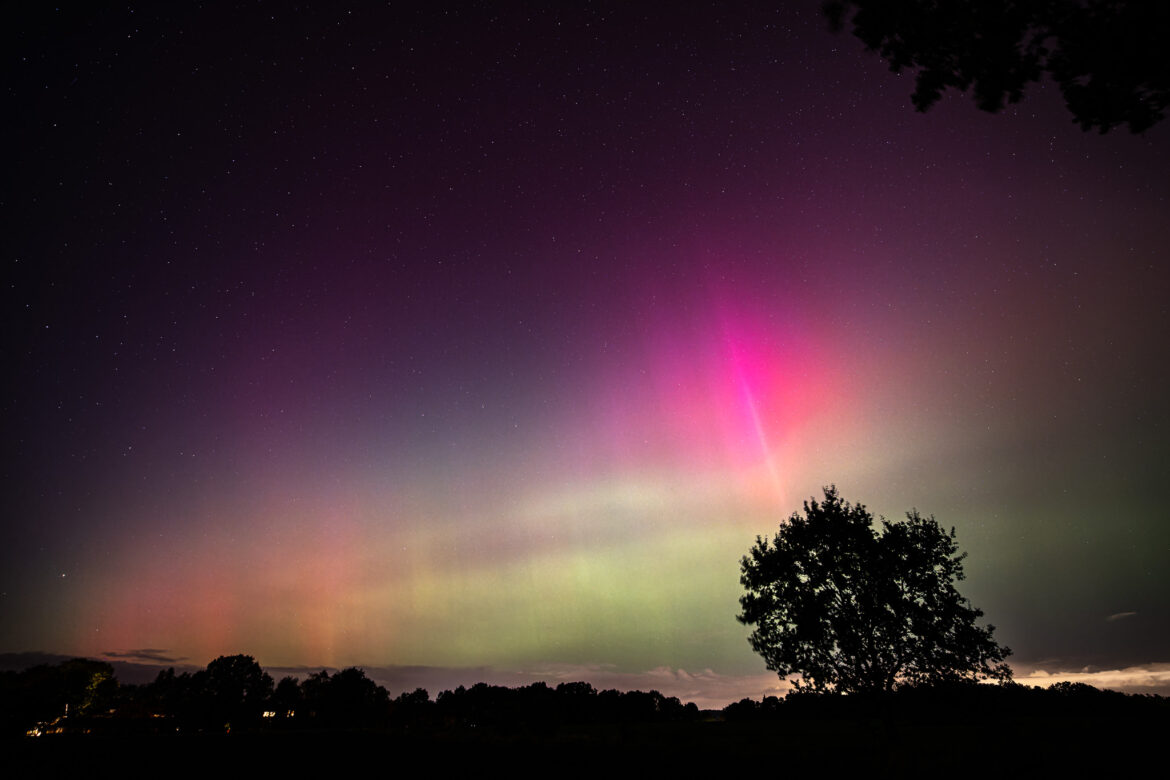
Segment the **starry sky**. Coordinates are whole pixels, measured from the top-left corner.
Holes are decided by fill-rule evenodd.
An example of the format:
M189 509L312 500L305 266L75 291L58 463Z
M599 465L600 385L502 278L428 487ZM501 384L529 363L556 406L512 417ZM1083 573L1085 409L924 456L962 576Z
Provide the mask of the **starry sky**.
M783 688L749 647L738 614L740 556L825 485L893 520L915 507L955 530L968 558L962 592L984 611L1023 680L1074 675L1134 691L1170 686L1169 479L1170 127L1087 135L1074 125L1053 85L1033 85L1022 102L992 116L953 92L925 115L911 109L912 76L895 74L848 33L830 33L815 0L769 4L428 4L295 7L281 3L36 11L5 26L3 223L5 483L0 554L0 649L202 664L220 654L251 653L265 666L425 670L431 682L572 678L661 690L712 705Z

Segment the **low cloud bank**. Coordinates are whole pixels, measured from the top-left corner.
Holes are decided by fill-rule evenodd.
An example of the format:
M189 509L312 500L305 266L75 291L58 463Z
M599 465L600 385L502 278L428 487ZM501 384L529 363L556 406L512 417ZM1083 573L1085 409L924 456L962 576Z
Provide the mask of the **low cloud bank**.
M1017 669L1014 680L1022 684L1046 687L1059 682L1080 682L1099 688L1119 691L1132 694L1156 694L1170 697L1170 663L1154 663L1109 670L1087 667L1077 670Z
M122 652L116 651L107 651L102 654L103 658L151 663L170 664L178 663L188 659L181 657L170 657L165 649L144 648Z

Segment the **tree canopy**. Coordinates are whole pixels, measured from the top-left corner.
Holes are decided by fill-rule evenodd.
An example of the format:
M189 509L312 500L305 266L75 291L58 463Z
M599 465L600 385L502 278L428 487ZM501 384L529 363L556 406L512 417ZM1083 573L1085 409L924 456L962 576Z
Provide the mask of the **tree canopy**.
M981 627L975 623L983 614L958 593L954 583L964 577L954 531L945 532L933 517L924 518L914 509L903 522L881 520L880 533L865 505L843 502L835 486L824 488L824 501L806 500L803 515L794 513L770 541L760 536L741 564L743 587L741 622L755 627L748 641L781 678L800 675L794 682L798 689L844 693L889 691L901 685L993 678L1010 680L1011 670L1003 661L1011 651L992 640L993 626Z
M197 686L202 688L208 716L217 721L238 726L258 721L268 698L273 690L273 680L252 656L239 654L230 656L220 656L209 663L205 671L196 673L193 678Z
M833 28L840 30L849 20L854 35L888 61L894 73L908 67L917 71L912 101L917 110L926 111L947 88L971 89L979 109L994 112L1022 99L1025 87L1048 73L1058 84L1075 121L1085 130L1096 128L1103 132L1126 123L1132 132L1141 132L1161 120L1170 101L1170 60L1165 49L1170 30L1170 4L1155 2L1124 3L1113 0L1015 0L1009 3L978 0L827 0L822 6Z

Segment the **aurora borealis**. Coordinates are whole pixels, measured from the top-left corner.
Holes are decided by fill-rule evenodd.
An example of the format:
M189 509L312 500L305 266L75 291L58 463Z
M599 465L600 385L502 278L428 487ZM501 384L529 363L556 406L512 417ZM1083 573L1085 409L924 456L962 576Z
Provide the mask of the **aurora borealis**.
M775 684L738 625L739 556L826 483L891 519L914 507L956 529L968 576L961 589L995 626L1019 675L1110 672L1128 690L1165 690L1170 673L1170 517L1160 490L1170 483L1167 453L1170 129L1086 135L1073 124L1054 89L1038 87L1001 115L985 115L954 93L925 115L909 107L910 77L897 77L849 35L829 33L815 2L659 8L657 4L479 5L294 9L284 4L37 12L5 32L7 170L3 186L6 333L4 540L0 570L0 652L159 656L202 666L218 654L251 653L265 666L474 667L478 678L603 677L719 705Z

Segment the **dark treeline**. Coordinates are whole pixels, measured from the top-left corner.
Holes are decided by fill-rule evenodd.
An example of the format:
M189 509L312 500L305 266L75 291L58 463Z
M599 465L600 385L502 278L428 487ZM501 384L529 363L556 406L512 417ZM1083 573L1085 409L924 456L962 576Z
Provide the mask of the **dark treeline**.
M1068 718L1161 720L1170 723L1170 699L1157 695L1128 694L1096 688L1084 683L1060 682L1043 689L1012 682L994 684L962 683L902 687L890 693L837 695L792 691L783 700L771 695L759 701L746 699L728 705L721 713L726 721L768 721L853 718L891 718L918 721L948 720L994 722L1005 718L1060 719Z
M214 660L205 670L180 673L168 668L146 685L120 685L110 664L83 659L0 674L0 747L8 777L70 777L117 773L119 777L200 776L224 773L303 776L344 774L389 762L457 775L499 766L513 776L591 776L598 773L725 774L730 765L738 772L826 776L964 778L1134 775L1159 761L1170 722L1170 699L1104 691L1080 684L1058 684L1046 690L1008 683L905 688L878 695L791 694L784 699L742 700L717 711L703 711L660 693L600 691L583 682L510 688L481 684L444 691L433 699L422 689L393 696L356 668L273 681L249 656L233 656Z
M585 682L561 683L554 688L541 681L519 689L480 684L443 691L433 700L424 688L393 697L358 668L348 668L332 674L324 670L299 680L291 675L276 682L248 655L218 657L203 670L176 674L172 667L161 671L153 682L142 685L119 684L110 663L81 659L0 674L0 727L5 735L77 733L145 734L360 729L428 730L478 728L545 732L563 725L659 722L698 719L698 708L657 692L600 690Z
M744 699L716 712L701 713L695 705L657 692L598 690L586 682L561 683L554 688L543 682L516 688L480 684L443 691L433 700L424 688L393 696L358 668L313 673L302 679L289 676L276 682L248 655L215 658L203 671L176 673L172 667L161 671L153 682L141 685L119 684L109 663L84 659L0 673L0 733L6 736L72 733L143 734L333 731L360 730L418 734L465 731L550 735L564 727L685 723L714 720L730 723L872 719L932 722L940 719L990 723L1006 718L1048 720L1081 719L1170 723L1170 699L1152 695L1129 695L1077 683L1058 683L1044 690L1015 683L904 687L892 693L840 695L792 692L785 698Z

